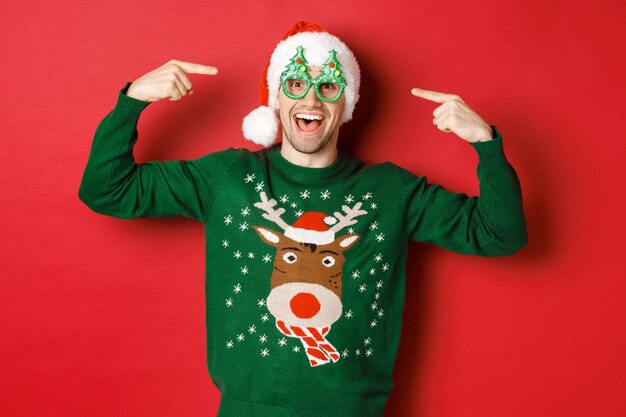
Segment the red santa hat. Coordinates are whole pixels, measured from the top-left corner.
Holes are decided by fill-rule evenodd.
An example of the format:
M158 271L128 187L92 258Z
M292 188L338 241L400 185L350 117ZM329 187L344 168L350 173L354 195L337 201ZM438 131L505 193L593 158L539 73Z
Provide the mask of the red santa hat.
M323 245L333 242L335 238L334 232L328 228L328 225L334 225L337 221L334 217L328 216L324 213L320 212L306 212L292 224L293 225L286 229L284 235L300 243L310 243L318 245Z
M263 146L270 146L277 138L279 121L276 113L280 86L280 76L291 58L295 55L297 46L303 46L304 54L310 66L322 67L329 55L329 51L334 49L337 53L337 60L341 63L343 74L347 84L344 90L345 103L340 122L344 123L352 119L354 108L359 98L360 72L357 60L345 43L316 24L300 21L285 35L272 54L264 72L260 90L261 106L252 111L244 118L242 126L243 132L245 138Z

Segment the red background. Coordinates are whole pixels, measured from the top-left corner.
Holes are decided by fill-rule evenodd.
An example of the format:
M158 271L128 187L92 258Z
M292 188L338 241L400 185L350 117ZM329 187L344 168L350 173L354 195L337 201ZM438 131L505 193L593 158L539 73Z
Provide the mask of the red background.
M493 259L458 255L435 247L411 243L407 280L408 299L394 389L388 408L388 416L579 416L612 417L626 414L625 258L624 138L625 5L624 1L381 1L249 2L226 0L178 2L70 1L45 2L4 1L1 7L1 166L0 414L4 416L212 416L217 410L219 395L206 372L204 314L204 240L202 224L183 218L119 220L92 213L76 196L96 125L112 109L120 87L172 58L217 66L221 72L216 77L191 76L195 94L178 102L159 101L142 114L136 160L192 158L230 146L257 148L240 136L240 121L258 102L258 87L263 66L278 39L298 18L316 21L348 42L361 62L364 80L355 120L342 128L341 143L353 155L371 163L389 160L454 190L477 194L476 155L460 138L440 132L431 122L436 105L409 95L411 86L459 94L476 112L503 132L506 153L521 178L530 237L530 245L512 257Z

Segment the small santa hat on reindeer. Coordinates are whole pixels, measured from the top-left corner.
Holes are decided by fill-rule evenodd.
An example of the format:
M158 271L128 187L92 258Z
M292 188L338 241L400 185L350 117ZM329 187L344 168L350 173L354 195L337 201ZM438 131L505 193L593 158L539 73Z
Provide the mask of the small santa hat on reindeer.
M305 57L309 65L321 68L328 58L331 50L336 51L336 58L341 64L343 76L346 80L344 109L341 118L342 124L352 119L354 108L359 98L360 72L358 63L354 55L345 43L316 24L303 21L299 21L283 38L275 48L265 69L260 89L261 106L252 111L244 118L242 126L244 137L258 144L268 147L275 141L278 134L279 120L277 114L278 97L281 84L281 75L299 46L303 48Z
M284 235L300 243L309 243L318 245L322 245L332 243L336 237L334 232L327 227L336 223L338 220L321 212L306 212L300 217L289 227L285 230Z

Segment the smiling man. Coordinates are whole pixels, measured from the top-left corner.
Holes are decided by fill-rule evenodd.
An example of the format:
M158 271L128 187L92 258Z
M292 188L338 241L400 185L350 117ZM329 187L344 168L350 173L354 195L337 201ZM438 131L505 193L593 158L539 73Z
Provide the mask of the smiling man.
M340 87L336 84L328 81L321 83L319 90L308 88L306 82L300 79L290 79L285 81L285 89L287 93L281 90L278 102L279 115L283 132L282 136L284 140L281 151L286 158L299 165L311 167L321 167L329 165L336 157L339 128L344 107L345 98L340 96ZM319 67L311 67L310 75L317 79L321 72ZM323 101L324 95L331 99L338 98L338 100L333 102Z
M267 147L254 153L244 148L218 151L194 160L135 163L132 150L138 138L137 120L149 103L165 98L175 101L194 92L187 74L216 75L215 67L173 60L123 87L115 107L98 126L79 191L79 198L96 212L123 219L182 215L202 222L206 231L206 306L207 360L210 376L222 394L218 417L267 417L294 415L325 417L381 417L392 386L392 373L398 350L404 298L405 265L409 240L434 244L458 253L485 256L511 255L526 245L527 239L519 179L503 153L502 136L457 96L414 88L411 94L440 104L433 112L433 125L469 143L479 157L480 197L451 192L392 163L367 165L338 149L340 125L351 120L359 96L360 72L355 56L342 41L312 23L298 22L273 51L261 83L261 105L243 119L243 136Z

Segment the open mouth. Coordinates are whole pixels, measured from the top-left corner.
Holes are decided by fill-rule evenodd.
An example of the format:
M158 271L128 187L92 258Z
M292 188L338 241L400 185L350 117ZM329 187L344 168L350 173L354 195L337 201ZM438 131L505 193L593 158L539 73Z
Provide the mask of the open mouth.
M295 124L300 134L301 133L308 134L312 134L318 131L325 121L325 117L321 114L307 113L295 113L294 118Z

